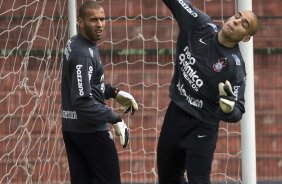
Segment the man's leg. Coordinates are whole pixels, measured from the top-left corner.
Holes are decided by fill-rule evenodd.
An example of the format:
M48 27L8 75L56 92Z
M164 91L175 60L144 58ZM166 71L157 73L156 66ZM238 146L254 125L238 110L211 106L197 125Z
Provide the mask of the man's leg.
M98 184L106 183L109 184L121 184L120 178L120 174L119 161L117 151L114 143L112 138L111 132L107 131L102 131L100 132L90 133L84 134L76 133L72 133L73 140L75 144L83 155L83 159L86 161L88 170L87 172L88 177L92 181L87 183ZM78 168L74 168L80 172L85 172Z
M185 150L177 147L177 142L180 135L178 130L180 125L179 120L180 122L182 117L182 113L175 104L171 103L168 108L159 138L157 150L157 160L158 170L159 184L180 184L184 179Z
M186 163L188 179L189 184L211 184L210 180L211 166L216 145L218 134L218 128L216 127L208 127L204 128L200 128L199 131L192 135L195 137L190 139L190 143L191 147L186 148ZM195 143L191 144L192 140Z
M68 161L70 173L71 181L72 184L87 184L91 183L92 177L91 179L91 174L89 168L87 164L87 160L84 157L82 152L81 151L75 144L72 140L72 133L63 131L63 137L67 154Z
M120 173L119 160L116 148L113 140L113 136L110 131L100 131L102 132L98 132L90 134L89 133L88 141L92 144L88 144L84 142L85 143L83 152L89 164L93 174L92 175L96 184L101 184L105 183L108 184L119 184L121 183L120 178Z

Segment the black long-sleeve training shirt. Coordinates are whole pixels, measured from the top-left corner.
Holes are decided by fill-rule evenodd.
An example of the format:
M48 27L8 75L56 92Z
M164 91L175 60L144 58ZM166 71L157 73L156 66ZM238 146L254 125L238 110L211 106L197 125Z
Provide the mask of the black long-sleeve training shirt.
M108 129L107 123L115 123L119 118L118 114L114 112L111 108L107 107L104 100L115 97L115 87L109 84L104 84L104 73L99 52L95 44L87 40L80 35L76 35L67 42L64 52L62 75L61 93L62 99L62 129L67 131L76 132L82 132L82 133L99 131Z
M218 40L218 34L220 27L214 24L211 17L193 6L189 0L163 0L164 2L171 11L179 26L179 34L176 49L176 56L175 71L171 83L170 92L170 96L173 102L177 104L181 108L188 113L204 122L211 124L217 124L221 120L229 122L236 122L240 120L245 111L244 104L245 103L244 96L246 77L245 64L240 52L238 44L233 48L228 48L220 44ZM226 114L221 111L219 107L219 97L218 84L226 80L229 80L233 88L234 96L236 100L236 104L234 110L230 113Z

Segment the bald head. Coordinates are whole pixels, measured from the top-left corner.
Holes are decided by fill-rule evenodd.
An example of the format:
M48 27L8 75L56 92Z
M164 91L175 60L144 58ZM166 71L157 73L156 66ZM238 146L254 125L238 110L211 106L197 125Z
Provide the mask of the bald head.
M244 11L248 13L249 13L252 18L251 19L250 25L251 24L249 33L251 37L252 36L255 35L259 27L258 20L258 19L255 13L249 10Z
M102 7L102 6L94 1L88 1L81 5L80 9L79 7L79 12L77 13L79 13L78 17L85 18L86 12L86 10L90 9L94 9L97 10L104 7Z

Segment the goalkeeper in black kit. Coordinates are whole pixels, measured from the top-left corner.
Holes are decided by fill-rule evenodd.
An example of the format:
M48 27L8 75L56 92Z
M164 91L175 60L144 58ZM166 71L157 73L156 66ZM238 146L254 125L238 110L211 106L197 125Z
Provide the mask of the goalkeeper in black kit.
M230 18L223 24L222 28L214 24L211 17L193 6L189 0L163 0L164 2L171 11L179 26L179 34L177 39L175 69L170 88L170 95L171 101L168 107L160 134L157 150L157 162L158 168L159 184L176 184L187 183L184 174L186 171L189 184L210 184L211 166L218 136L219 122L222 120L226 122L236 122L240 121L245 110L244 105L245 102L244 97L246 78L245 64L239 49L238 42L242 41L246 42L255 34L258 28L258 20L256 15L251 11L245 11L239 12Z
M110 107L106 106L105 99L113 98L118 102L123 113L129 112L132 114L138 109L138 105L132 95L109 84L104 84L104 74L102 62L99 53L96 42L101 39L105 25L105 15L103 7L93 1L87 1L80 7L77 21L79 28L79 34L71 38L67 43L65 48L63 62L61 91L62 101L62 132L67 154L72 184L121 184L118 155L108 123L112 124L118 136L123 147L127 146L129 139L129 130L120 115L112 110Z

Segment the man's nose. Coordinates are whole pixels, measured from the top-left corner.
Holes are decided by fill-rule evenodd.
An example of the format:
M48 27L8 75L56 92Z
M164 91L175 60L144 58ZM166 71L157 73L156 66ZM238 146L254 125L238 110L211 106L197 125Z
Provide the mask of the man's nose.
M233 24L237 26L241 20L242 19L235 19L234 21L233 19Z
M102 25L102 21L98 19L97 21L97 25L100 26Z

